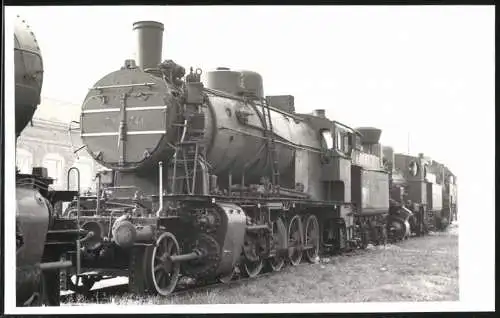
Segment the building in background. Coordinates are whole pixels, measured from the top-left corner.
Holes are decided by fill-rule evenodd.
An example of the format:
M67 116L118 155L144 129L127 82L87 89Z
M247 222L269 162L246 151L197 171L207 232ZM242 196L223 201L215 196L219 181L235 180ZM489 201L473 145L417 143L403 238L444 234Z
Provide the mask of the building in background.
M86 150L82 149L75 154L74 151L83 146L78 130L74 130L70 136L69 129L70 121L79 121L81 106L48 98L44 98L36 111L31 125L29 124L23 131L17 141L16 156L16 164L21 173L31 173L33 167L46 167L50 177L54 178L53 188L62 190L67 188L67 173L70 168L76 166L80 171L80 187L82 191L95 188L94 175L102 167L89 156ZM70 181L70 189L76 189L76 174L72 174Z

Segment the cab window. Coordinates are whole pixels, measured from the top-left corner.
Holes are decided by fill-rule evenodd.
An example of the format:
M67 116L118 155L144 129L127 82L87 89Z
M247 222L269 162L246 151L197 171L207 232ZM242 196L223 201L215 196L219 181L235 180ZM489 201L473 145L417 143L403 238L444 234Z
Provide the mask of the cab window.
M344 151L343 146L343 140L341 132L337 129L336 138L336 149L343 152Z
M332 149L334 145L333 142L333 140L331 132L328 130L323 130L322 132L322 136L326 145L327 149Z

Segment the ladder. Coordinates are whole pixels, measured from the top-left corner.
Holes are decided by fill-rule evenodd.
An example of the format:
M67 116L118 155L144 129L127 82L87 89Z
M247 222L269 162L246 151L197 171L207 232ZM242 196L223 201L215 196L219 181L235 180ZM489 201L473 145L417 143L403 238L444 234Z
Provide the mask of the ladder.
M266 139L266 144L268 151L268 157L271 161L272 175L272 185L275 187L280 184L280 177L278 159L278 154L277 152L275 138L271 116L270 108L266 99L262 97L261 101L263 121L264 131L264 135ZM279 186L278 188L277 188L279 193Z
M195 194L197 174L197 170L200 165L200 161L206 157L206 146L203 140L205 133L205 117L201 104L185 104L178 108L178 122L173 126L178 128L178 140L175 146L175 154L173 158L173 162L171 182L171 189L173 194L187 194L191 195ZM175 188L180 185L180 189Z

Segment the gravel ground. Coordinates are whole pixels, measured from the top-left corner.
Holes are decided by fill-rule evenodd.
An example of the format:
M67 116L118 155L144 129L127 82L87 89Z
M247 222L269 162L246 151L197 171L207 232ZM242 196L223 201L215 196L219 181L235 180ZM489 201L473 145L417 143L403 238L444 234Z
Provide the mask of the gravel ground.
M170 297L155 297L139 298L128 295L105 297L98 302L125 305L154 304L200 304L277 303L361 302L418 301L459 301L458 264L458 225L454 224L446 232L432 233L426 237L415 238L393 245L370 247L359 255L353 256L337 256L321 259L318 264L288 267L280 273L228 287ZM77 304L84 304L83 300Z

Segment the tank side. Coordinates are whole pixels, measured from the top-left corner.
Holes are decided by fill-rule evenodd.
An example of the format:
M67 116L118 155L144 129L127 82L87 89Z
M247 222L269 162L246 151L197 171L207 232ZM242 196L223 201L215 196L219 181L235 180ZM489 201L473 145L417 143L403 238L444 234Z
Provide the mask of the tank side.
M211 140L207 154L209 162L213 167L216 174L226 175L231 171L237 183L246 166L245 181L258 181L263 174L270 169L270 165L266 162L267 154L264 136L264 126L260 104L255 107L240 100L216 96L210 96L210 111L212 115L212 131L207 133ZM294 120L287 116L275 111L271 110L271 116L276 143L280 172L290 171L294 160L295 147L291 144L301 147L306 147L320 150L320 145L315 133L306 123Z

